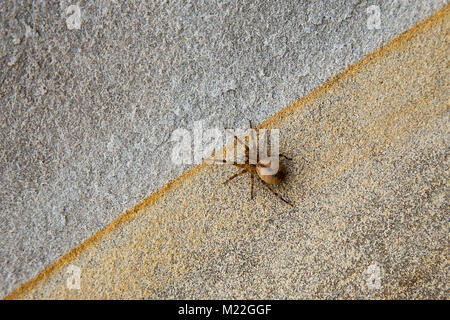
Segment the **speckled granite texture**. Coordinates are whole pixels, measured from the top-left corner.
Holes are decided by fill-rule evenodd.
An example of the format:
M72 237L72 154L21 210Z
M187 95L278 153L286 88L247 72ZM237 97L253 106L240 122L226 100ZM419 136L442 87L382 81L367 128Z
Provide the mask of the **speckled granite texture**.
M448 82L449 6L323 85L262 124L266 128L279 128L281 132L281 150L293 158L288 164L288 179L276 189L293 203L294 207L287 206L257 184L255 200L250 200L248 178L241 177L226 185L221 184L236 168L213 165L196 167L145 200L137 207L72 251L11 295L10 298L360 298L448 299L448 197L449 87ZM71 290L66 287L68 265L78 266L81 270L81 290Z

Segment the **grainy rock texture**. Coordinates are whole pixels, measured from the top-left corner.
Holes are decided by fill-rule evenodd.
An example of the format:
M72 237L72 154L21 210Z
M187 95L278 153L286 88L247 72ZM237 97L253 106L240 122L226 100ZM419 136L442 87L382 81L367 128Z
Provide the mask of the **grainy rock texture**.
M237 169L231 166L203 165L189 171L159 193L150 196L137 209L68 255L9 297L20 298L383 298L448 298L448 199L449 85L448 80L449 6L333 79L262 124L266 128L279 128L281 132L281 150L295 159L287 163L288 179L276 189L295 205L290 207L272 195L258 182L254 201L250 200L249 180L241 176L227 185L221 183ZM69 290L66 285L68 264L81 268L81 290Z

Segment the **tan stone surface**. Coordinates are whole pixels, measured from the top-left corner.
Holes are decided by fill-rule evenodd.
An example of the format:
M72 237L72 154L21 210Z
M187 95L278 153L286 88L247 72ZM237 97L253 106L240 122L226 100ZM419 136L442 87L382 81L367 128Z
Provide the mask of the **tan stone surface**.
M294 204L292 208L280 201L257 183L255 201L250 200L249 179L243 176L224 186L222 182L236 170L232 167L201 165L185 174L81 246L70 253L29 283L12 293L8 298L336 298L447 298L448 268L448 167L449 115L448 85L449 11L448 6L429 18L262 124L266 128L280 128L282 151L295 159L288 164L289 178L276 189ZM77 265L82 269L81 290L68 290L65 284L67 265ZM380 269L381 288L371 290L367 284L369 266Z

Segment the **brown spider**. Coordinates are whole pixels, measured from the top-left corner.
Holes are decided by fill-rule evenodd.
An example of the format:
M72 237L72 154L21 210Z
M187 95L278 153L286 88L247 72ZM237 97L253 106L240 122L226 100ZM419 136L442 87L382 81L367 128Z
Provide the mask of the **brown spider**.
M250 173L251 183L251 199L253 199L254 181L255 174L259 178L263 185L267 187L273 194L284 202L292 206L290 202L286 200L269 186L272 185L278 185L284 178L286 174L285 168L280 162L278 170L275 174L270 174L271 161L271 157L266 157L261 159L255 164L250 163L250 147L244 142L237 137L234 133L229 131L234 137L234 145L237 146L237 141L245 146L245 161L243 164L231 163L242 170L233 175L224 182L224 184L245 173ZM256 140L252 138L253 142L252 147L252 154L256 154L255 150L257 147L255 144ZM228 163L226 160L218 159L207 159L217 162ZM283 157L289 160L293 160L283 154L279 153L279 156ZM252 123L249 119L250 129L252 129ZM254 134L252 130L250 134Z

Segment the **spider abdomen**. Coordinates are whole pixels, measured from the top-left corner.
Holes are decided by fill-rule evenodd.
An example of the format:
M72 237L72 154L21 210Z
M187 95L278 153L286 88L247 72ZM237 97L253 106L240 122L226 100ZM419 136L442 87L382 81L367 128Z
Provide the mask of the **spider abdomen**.
M278 168L272 165L273 158L263 158L257 163L256 167L256 171L259 177L265 182L272 185L276 185L280 183L284 178L286 174L285 168L280 161L278 164Z

